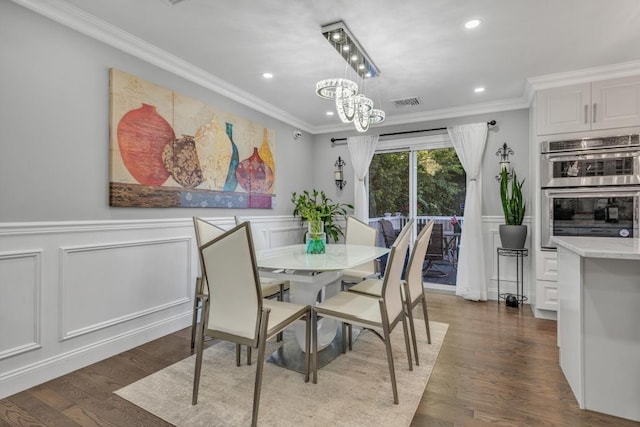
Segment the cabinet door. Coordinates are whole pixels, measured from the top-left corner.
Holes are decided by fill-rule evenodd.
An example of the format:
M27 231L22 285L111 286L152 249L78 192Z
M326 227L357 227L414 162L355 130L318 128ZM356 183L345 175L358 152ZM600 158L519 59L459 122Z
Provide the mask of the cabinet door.
M554 251L537 251L536 256L536 276L537 280L553 281L557 281L557 253Z
M557 282L537 280L536 283L536 308L541 309L553 311L558 311L558 291Z
M592 129L606 129L618 127L623 127L636 126L640 125L640 76L616 79L597 82L592 83Z
M590 130L590 128L591 83L580 84L557 88L542 90L537 93L537 133L540 135Z
M536 98L538 123L537 127L538 131L538 135L545 135L553 133L574 132L592 129L589 120L589 113L591 94L591 83L582 84L542 90L537 93Z

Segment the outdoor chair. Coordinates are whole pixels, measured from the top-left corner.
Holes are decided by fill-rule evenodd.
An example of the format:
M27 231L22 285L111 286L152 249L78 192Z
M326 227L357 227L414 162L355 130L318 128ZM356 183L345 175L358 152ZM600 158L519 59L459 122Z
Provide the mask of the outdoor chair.
M316 325L318 316L336 319L342 321L342 352L346 353L345 332L346 327L357 326L373 331L383 341L385 345L394 401L395 405L399 403L390 334L398 323L402 322L409 369L413 370L406 318L404 314L400 290L401 275L408 248L413 220L411 220L403 229L391 248L388 264L382 282L382 288L381 297L377 299L353 292L342 292L316 305L313 310L313 325ZM317 384L317 334L314 334L313 345L313 355L314 363L313 382Z
M260 284L251 234L250 224L244 222L198 248L203 266L203 276L210 287L210 302L205 305L199 333L193 385L192 405L197 404L200 377L202 368L204 341L205 334L214 338L236 343L236 348L243 344L258 349L254 387L252 418L251 425L256 427L257 423L265 355L266 340L281 332L288 326L298 320L304 320L306 324L305 357L305 382L309 381L310 368L311 314L311 307L263 298Z
M393 244L395 240L399 233L398 231L394 229L392 223L388 220L384 219L380 219L379 221L381 228L385 244L385 247L390 248Z
M445 248L443 228L442 224L434 223L429 244L427 248L426 256L427 264L423 271L423 276L432 277L445 277L449 274L438 267L438 261L443 261L445 258Z

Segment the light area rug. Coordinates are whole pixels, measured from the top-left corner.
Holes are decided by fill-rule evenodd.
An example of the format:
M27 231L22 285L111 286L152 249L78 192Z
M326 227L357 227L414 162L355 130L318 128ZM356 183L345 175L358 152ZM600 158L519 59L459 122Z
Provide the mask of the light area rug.
M409 372L401 324L392 332L392 345L400 404L394 405L384 343L369 330L361 333L350 351L318 370L318 384L304 383L304 375L265 362L258 420L259 426L409 426L423 394L448 328L444 323L430 322L432 344L427 344L426 333L422 319L416 319L416 330L421 365ZM176 426L250 426L255 372L255 363L235 367L235 344L222 341L205 350L197 405L191 405L195 356L191 356L119 390L114 393ZM269 342L269 351L275 350L281 343ZM242 358L246 360L244 348Z

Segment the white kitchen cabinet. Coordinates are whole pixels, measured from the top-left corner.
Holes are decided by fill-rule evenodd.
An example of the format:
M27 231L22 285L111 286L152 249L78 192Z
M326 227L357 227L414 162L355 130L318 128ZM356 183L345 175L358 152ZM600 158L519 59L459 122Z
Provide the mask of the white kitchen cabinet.
M557 253L554 251L542 251L538 250L536 254L536 308L546 310L557 311L558 303L557 274Z
M537 91L537 134L541 135L616 128L621 127L640 126L640 76L628 77L573 85Z
M640 333L637 308L640 304L640 287L638 281L640 274L640 253L637 239L557 237L559 266L558 273L559 295L558 329L560 366L575 396L580 408L612 415L640 422L640 362Z

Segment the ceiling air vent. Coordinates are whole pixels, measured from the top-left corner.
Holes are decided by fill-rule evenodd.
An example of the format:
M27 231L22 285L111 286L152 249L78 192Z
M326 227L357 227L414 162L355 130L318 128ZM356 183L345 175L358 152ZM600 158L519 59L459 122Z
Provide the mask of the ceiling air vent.
M393 100L392 102L394 103L395 107L400 108L414 107L422 104L422 102L419 97L408 97L406 98Z

